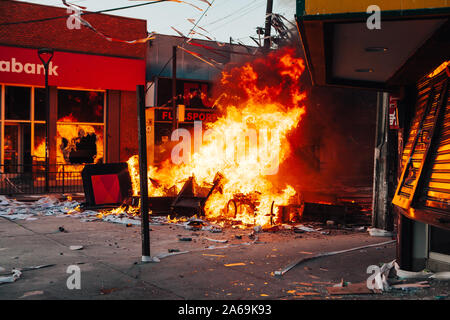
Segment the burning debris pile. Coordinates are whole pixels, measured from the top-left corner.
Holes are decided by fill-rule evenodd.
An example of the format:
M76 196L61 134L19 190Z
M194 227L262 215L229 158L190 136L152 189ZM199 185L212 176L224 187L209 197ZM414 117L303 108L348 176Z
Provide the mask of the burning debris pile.
M291 185L278 186L273 181L273 177L277 174L279 165L290 155L291 148L287 138L291 130L297 127L305 113L304 104L306 97L299 80L305 70L304 61L295 57L295 49L286 48L238 67L234 67L223 72L215 93L218 118L214 123L206 125L206 132L199 134L194 127L194 151L191 155L191 141L186 141L186 133L173 133L172 138L182 135L184 140L172 150L172 157L158 166L150 166L148 172L149 197L164 197L177 195L185 184L190 181L192 193L197 193L204 202L201 206L201 213L210 221L221 223L230 222L234 224L263 226L274 224L281 213L280 206L299 205L298 195ZM139 194L139 180L138 157L133 155L128 162L135 197Z

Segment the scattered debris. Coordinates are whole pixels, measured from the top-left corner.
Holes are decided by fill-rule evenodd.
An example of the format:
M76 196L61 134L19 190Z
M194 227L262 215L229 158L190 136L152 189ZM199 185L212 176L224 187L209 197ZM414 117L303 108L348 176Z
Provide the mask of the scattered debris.
M27 271L40 269L50 267L55 266L55 264L46 264L46 265L30 266L31 267L18 268L18 270L23 271Z
M32 291L24 293L20 298L19 296L19 299L24 298L31 296L37 295L41 295L45 292L41 291Z
M154 259L156 259L157 260L152 262L159 262L161 258L162 259L171 256L183 254L189 253L191 251L175 251L177 252L173 252L160 254L154 257Z
M355 251L366 248L378 246L390 244L396 242L396 240L392 240L390 241L383 242L381 243L373 244L365 246L338 251L324 253L309 257L303 258L300 259L289 265L283 269L275 271L274 274L277 276L281 276L299 264L306 261L319 258L321 257L330 256L334 255L348 252Z
M185 229L190 230L202 230L204 226L208 226L207 225L203 220L194 218L192 219L190 219L185 225Z
M443 281L445 280L446 281L450 280L450 272L441 272L431 275L430 278L433 279Z
M280 230L280 226L276 225L273 226L268 227L264 227L263 230L265 232L276 232Z
M111 222L115 223L129 225L127 224L139 226L141 225L141 221L139 220L133 219L126 217L118 216L111 214L104 217L103 216L103 221Z
M224 230L219 226L211 226L207 228L212 233L220 233Z
M297 285L304 286L312 287L313 285L312 283L298 282L294 283Z
M298 233L307 232L318 232L317 230L300 224L301 225L295 225L294 228L294 232Z
M0 277L0 284L6 283L10 283L14 282L21 277L22 273L21 271L17 269L13 269L12 271L12 275L4 277Z
M103 295L109 294L117 290L117 288L113 288L109 289L102 289L100 290L100 294Z
M224 255L210 254L202 254L203 256L218 257L227 257Z
M262 226L258 225L256 227L255 225L253 229L254 231L254 232L258 233L262 232Z
M207 237L203 238L209 241L221 243L226 243L229 241L227 240L222 240L216 239L206 238Z
M450 272L431 273L424 270L419 272L413 272L401 270L395 259L391 262L383 264L379 270L375 272L373 284L375 289L378 289L384 291L389 291L394 289L409 290L414 290L431 287L427 281L421 281L413 283L395 283L399 280L405 281L410 280L437 279L438 280L450 280Z
M396 275L399 279L426 279L433 275L433 273L428 272L424 270L419 272L413 272L409 271L401 270L398 264L394 261L390 262L393 263L395 269Z
M374 290L369 289L366 282L361 282L363 283L350 284L352 283L344 284L345 285L340 284L339 286L327 287L326 289L330 295L345 295L366 294L371 294L375 293Z
M379 237L392 237L393 235L393 233L392 232L381 229L373 228L368 228L367 231L369 232L370 236Z
M224 264L225 267L229 267L240 266L244 266L247 264L243 263L234 263L230 264Z
M395 289L399 289L407 291L420 289L423 288L430 288L430 284L426 281L420 281L422 282L412 283L400 284L392 285L391 288Z
M316 296L321 294L318 292L295 292L295 295L298 296L302 297L305 296Z

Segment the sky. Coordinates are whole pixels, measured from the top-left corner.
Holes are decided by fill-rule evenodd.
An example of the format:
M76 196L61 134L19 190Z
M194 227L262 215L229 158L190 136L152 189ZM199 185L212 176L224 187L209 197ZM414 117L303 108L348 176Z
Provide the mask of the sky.
M210 8L204 0L182 0L186 3L179 3L171 1L111 12L110 14L142 19L147 20L147 28L149 32L153 32L171 35L179 35L170 27L173 27L186 35L194 25L187 19L201 19L198 26L205 29L209 32L208 36L222 42L229 42L230 37L245 44L256 45L248 36L253 36L257 38L256 27L264 27L265 21L266 4L267 0L206 0L212 4ZM92 0L69 0L70 3L86 7L88 11L95 11L126 6L146 2L137 0L110 0L106 1ZM273 0L273 12L280 14L292 21L294 17L296 0ZM61 0L26 0L25 2L64 7ZM202 12L193 6L203 9ZM205 33L200 29L195 30ZM204 39L200 36L196 37Z

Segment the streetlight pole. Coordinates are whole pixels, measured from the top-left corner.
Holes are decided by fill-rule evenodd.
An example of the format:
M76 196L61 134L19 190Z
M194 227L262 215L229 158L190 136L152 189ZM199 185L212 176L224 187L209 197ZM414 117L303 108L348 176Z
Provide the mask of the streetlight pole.
M267 53L270 49L271 41L271 28L272 14L273 4L273 0L267 0L266 14L265 25L264 48Z
M47 48L42 48L38 50L38 55L44 66L45 74L45 96L46 116L46 120L45 155L45 192L48 193L49 191L49 168L50 170L49 159L50 127L50 104L49 97L50 95L48 83L48 76L49 64L53 56L53 49Z

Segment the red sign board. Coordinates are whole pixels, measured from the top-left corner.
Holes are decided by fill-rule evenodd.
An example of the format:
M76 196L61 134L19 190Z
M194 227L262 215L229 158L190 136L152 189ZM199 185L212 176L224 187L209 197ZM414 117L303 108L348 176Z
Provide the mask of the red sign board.
M209 111L191 110L186 109L184 116L184 122L192 122L196 121L209 122L213 122L217 120L217 115ZM155 109L155 121L172 121L173 117L172 116L172 111L169 109Z
M136 85L145 85L145 60L141 59L132 59L111 57L55 51L52 59L49 65L49 86L55 86L73 88L125 90L132 91L136 91ZM44 75L44 68L38 54L37 49L32 49L4 46L0 46L0 82L5 83L44 86L45 82Z
M399 129L398 115L398 111L397 104L398 99L391 96L389 98L389 119L390 129Z

